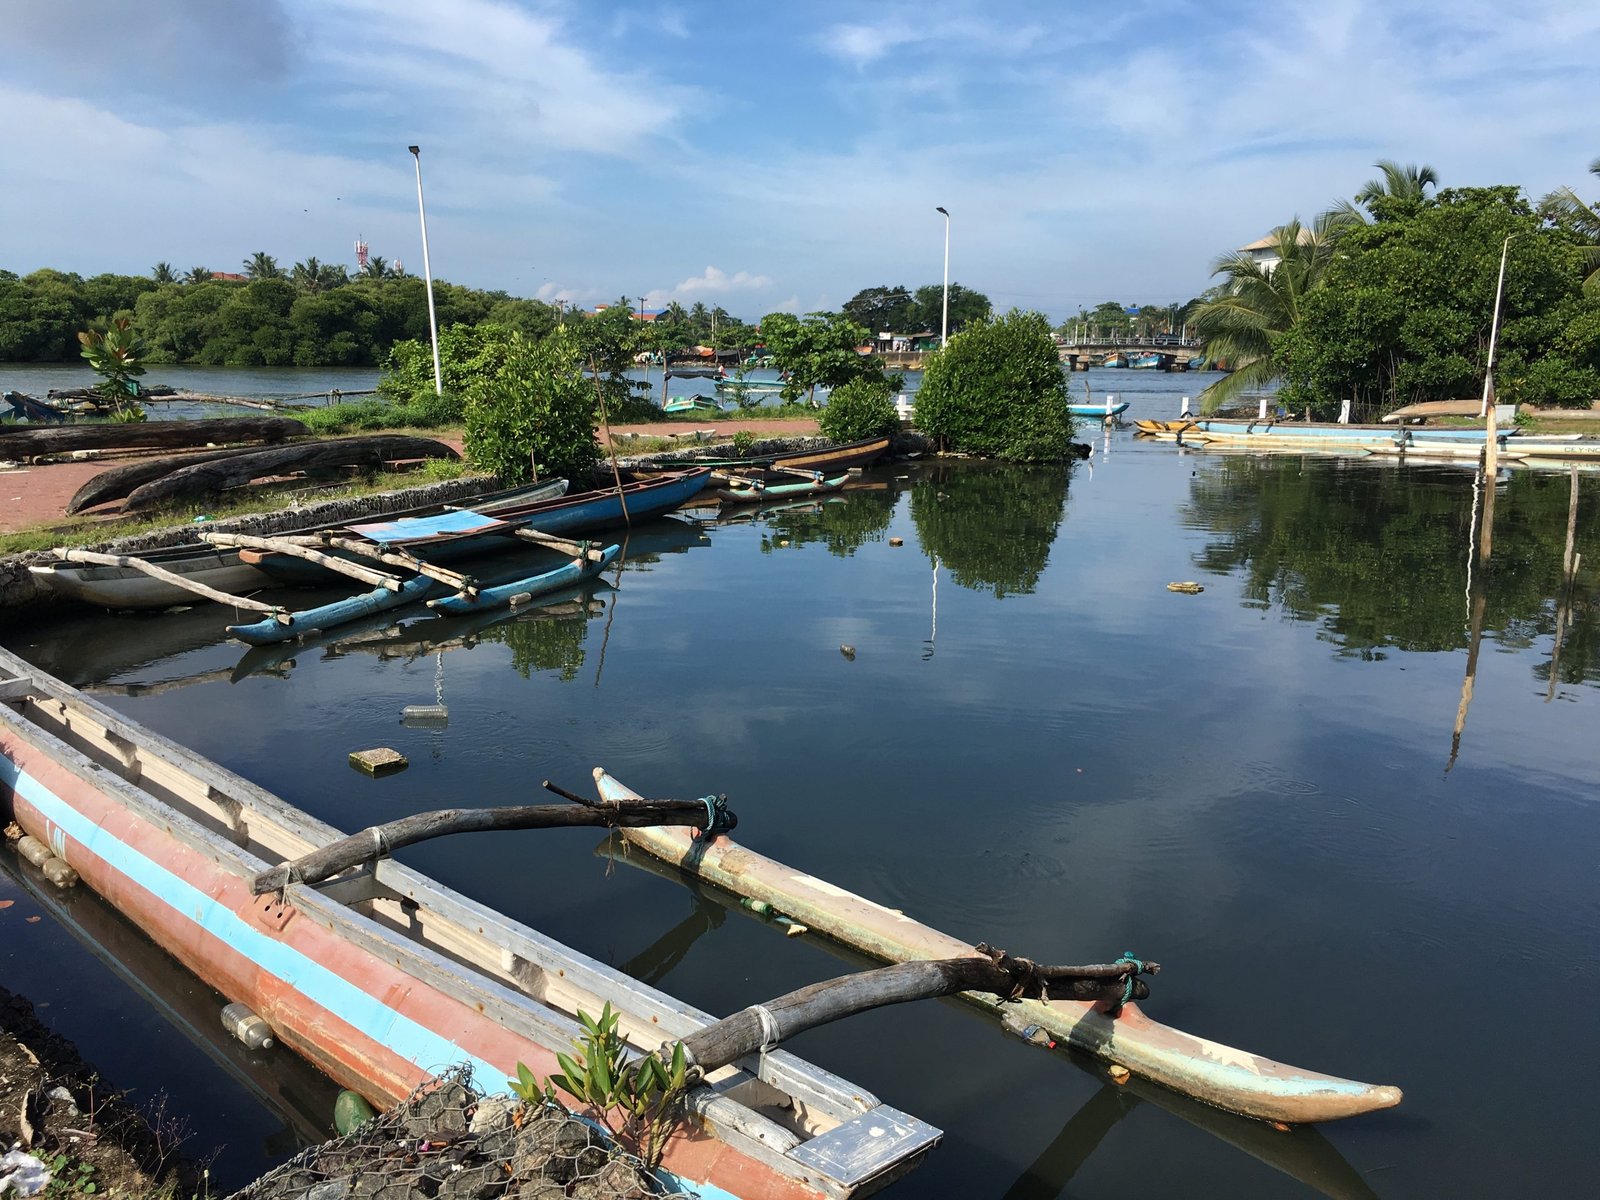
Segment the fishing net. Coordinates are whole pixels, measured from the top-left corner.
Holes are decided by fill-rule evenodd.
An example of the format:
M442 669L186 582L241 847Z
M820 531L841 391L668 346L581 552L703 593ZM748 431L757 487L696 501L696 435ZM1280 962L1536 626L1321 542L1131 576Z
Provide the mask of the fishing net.
M693 1193L664 1190L637 1158L619 1151L600 1131L556 1106L525 1106L505 1096L484 1097L469 1086L470 1070L459 1067L447 1070L395 1107L336 1139L306 1150L234 1194L229 1200L500 1200L639 1200L672 1197L693 1200Z

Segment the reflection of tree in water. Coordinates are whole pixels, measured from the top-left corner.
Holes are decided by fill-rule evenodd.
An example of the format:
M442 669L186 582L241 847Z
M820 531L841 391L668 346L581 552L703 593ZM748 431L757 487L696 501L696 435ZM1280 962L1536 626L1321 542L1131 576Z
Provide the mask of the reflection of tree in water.
M510 650L512 665L525 679L535 670L557 672L563 681L572 681L582 668L585 658L584 643L588 627L588 616L579 614L558 619L535 619L505 622L483 630L480 635L481 641L503 644Z
M828 499L811 508L771 512L765 519L771 533L762 539L761 550L770 553L781 539L794 548L820 543L833 555L847 558L868 541L881 541L891 521L895 494L891 488L880 490L850 490Z
M910 509L924 552L942 563L957 584L975 590L992 590L996 597L1033 592L1043 571L1063 517L1068 486L1068 471L1060 466L1032 468L942 464L933 468L913 485Z
M1249 601L1305 621L1317 621L1343 654L1378 659L1391 647L1409 651L1445 651L1465 648L1469 637L1464 597L1472 510L1472 475L1459 471L1379 468L1365 463L1286 456L1271 458L1227 458L1207 463L1191 484L1190 523L1214 535L1196 561L1205 570L1238 576ZM1492 566L1486 576L1488 630L1505 647L1524 647L1554 635L1570 489L1567 475L1518 471L1498 485ZM1583 534L1600 512L1600 489L1586 479L1580 493L1579 546L1584 559L1562 654L1561 675L1572 683L1600 676L1595 605L1583 601L1594 589Z

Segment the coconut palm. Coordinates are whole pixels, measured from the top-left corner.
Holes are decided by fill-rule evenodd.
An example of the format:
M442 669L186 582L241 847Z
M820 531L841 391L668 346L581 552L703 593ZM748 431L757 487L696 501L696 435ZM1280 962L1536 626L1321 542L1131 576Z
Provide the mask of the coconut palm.
M1325 212L1308 228L1296 219L1273 231L1275 262L1261 262L1241 251L1223 255L1213 265L1213 273L1227 276L1216 296L1199 305L1189 317L1204 341L1208 359L1227 361L1233 372L1205 389L1200 396L1202 411L1209 413L1243 393L1263 390L1281 374L1273 352L1276 338L1297 324L1303 314L1305 298L1319 286L1332 259L1341 223L1339 216Z
M262 251L257 251L244 261L245 274L252 280L281 278L282 273L274 257Z
M176 276L170 263L163 261L157 263L152 271L153 280L158 284L167 284L176 282Z
M1374 200L1385 198L1419 202L1427 199L1426 190L1429 186L1437 188L1438 181L1437 174L1431 166L1410 164L1401 165L1393 160L1378 160L1375 165L1383 174L1383 178L1370 180L1355 194L1356 203L1369 205Z
M371 255L361 269L360 273L363 278L385 278L389 273L388 261L381 256Z
M196 266L189 269L184 278L184 282L191 284L196 284L210 281L213 273L207 266Z
M1557 227L1567 231L1585 243L1585 277L1582 288L1587 295L1600 295L1600 208L1582 201L1571 188L1559 187L1544 197L1540 204L1540 212ZM1592 174L1600 177L1600 157L1590 163L1588 170Z
M322 290L323 264L314 256L295 264L290 273L290 278L297 288L309 294L314 294Z

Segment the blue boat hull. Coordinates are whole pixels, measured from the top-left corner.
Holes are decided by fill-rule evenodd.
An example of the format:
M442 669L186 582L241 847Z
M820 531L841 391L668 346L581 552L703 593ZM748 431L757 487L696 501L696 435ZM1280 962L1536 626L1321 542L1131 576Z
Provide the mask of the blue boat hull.
M1101 418L1118 416L1128 408L1130 402L1125 401L1111 405L1108 409L1105 405L1085 404L1069 404L1068 409L1074 416L1090 418Z

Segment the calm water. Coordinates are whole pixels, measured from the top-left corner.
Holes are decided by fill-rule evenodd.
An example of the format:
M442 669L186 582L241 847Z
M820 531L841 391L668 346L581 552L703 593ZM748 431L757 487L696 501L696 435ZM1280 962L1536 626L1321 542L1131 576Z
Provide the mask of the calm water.
M1127 950L1163 963L1148 1010L1170 1024L1307 1067L1406 1088L1399 1110L1284 1136L1140 1088L1116 1089L951 1002L880 1012L803 1036L793 1048L947 1131L934 1160L893 1194L946 1198L1183 1196L1493 1196L1587 1191L1594 1179L1600 1032L1590 997L1600 965L1595 733L1600 702L1600 608L1587 564L1569 616L1558 611L1569 478L1520 472L1498 481L1493 569L1467 571L1475 482L1468 470L1317 458L1201 455L1119 434L1094 434L1098 454L1070 471L899 464L834 502L718 525L658 524L634 536L625 570L581 603L479 629L419 618L389 636L363 632L283 658L218 641L218 611L82 619L0 634L11 647L333 823L351 828L443 804L530 799L544 776L581 789L598 763L648 795L729 794L745 843L957 934L1049 961L1105 960ZM841 971L843 960L815 938L789 938L741 909L631 865L607 865L591 832L561 831L460 839L406 850L407 861L546 932L720 1014ZM49 987L49 1014L127 1087L166 1090L196 1118L198 1144L234 1141L217 1172L243 1176L294 1137L281 1095L306 1096L310 1083L273 1084L277 1108L265 1108L166 1021L111 986L61 987L48 933L0 942L0 982L30 994ZM402 749L411 769L375 782L348 769L347 752L376 744ZM1582 478L1577 550L1599 562L1600 479ZM445 730L402 727L400 707L441 698L451 709ZM1163 415L1193 378L1159 376L1139 404ZM1480 615L1471 704L1452 752L1477 611ZM174 1050L158 1057L117 1050L151 1041ZM1187 578L1206 586L1196 597L1166 591Z

